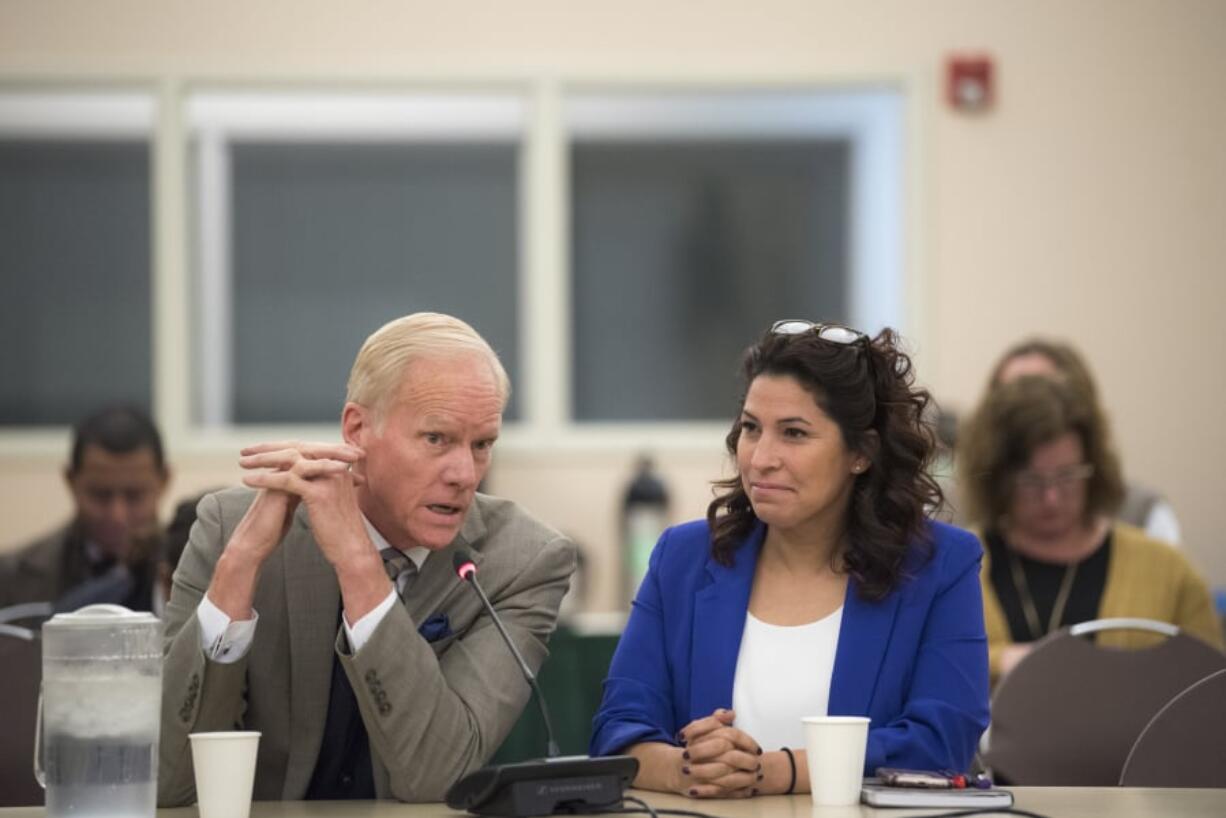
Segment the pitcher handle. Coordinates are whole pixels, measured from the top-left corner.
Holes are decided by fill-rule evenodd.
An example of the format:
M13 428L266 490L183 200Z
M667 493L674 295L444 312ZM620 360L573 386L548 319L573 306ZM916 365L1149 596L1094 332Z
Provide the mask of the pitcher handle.
M34 775L41 788L46 789L46 779L42 755L42 730L43 698L41 682L36 714L36 719L33 754L33 769Z

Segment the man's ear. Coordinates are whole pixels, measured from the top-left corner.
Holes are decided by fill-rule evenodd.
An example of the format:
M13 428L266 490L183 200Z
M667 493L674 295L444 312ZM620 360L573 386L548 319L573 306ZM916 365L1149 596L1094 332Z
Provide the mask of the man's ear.
M347 402L343 408L341 429L343 441L348 444L364 449L374 431L374 420L373 413L366 407L353 402Z

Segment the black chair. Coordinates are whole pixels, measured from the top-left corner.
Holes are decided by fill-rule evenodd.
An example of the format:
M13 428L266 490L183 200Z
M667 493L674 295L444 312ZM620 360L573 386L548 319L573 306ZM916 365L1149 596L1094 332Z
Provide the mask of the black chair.
M23 628L37 630L45 620L54 614L54 605L50 602L29 602L0 608L0 625L8 625L19 626Z
M1226 667L1226 654L1166 623L1134 619L1111 619L1085 623L1058 631L1036 643L1032 651L1001 682L992 699L992 723L984 761L998 777L1015 785L1116 786L1133 744L1157 712L1192 683ZM1119 628L1145 630L1168 637L1151 647L1133 650L1100 647L1085 637Z
M1221 670L1196 682L1175 697L1152 718L1135 743L1124 765L1119 782L1121 786L1140 787L1185 787L1226 788L1226 670Z
M4 623L0 628L0 696L0 724L4 724L3 737L0 741L0 807L43 805L43 792L33 775L33 752L37 705L41 678L41 642L36 631Z

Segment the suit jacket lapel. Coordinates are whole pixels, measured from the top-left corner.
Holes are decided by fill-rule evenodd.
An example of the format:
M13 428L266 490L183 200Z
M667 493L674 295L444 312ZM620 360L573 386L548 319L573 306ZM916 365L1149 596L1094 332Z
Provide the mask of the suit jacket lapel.
M901 590L896 590L881 602L869 602L859 595L855 578L848 581L840 632L836 652L828 709L829 715L868 715L880 668L892 633L902 594Z
M285 780L285 797L299 797L307 788L317 760L325 726L338 626L340 596L334 570L324 557L310 532L305 508L300 506L295 515L295 520L280 549L284 563L286 606L286 626L289 630L291 663L290 694L289 756Z
M695 598L692 641L692 653L690 658L691 712L686 715L681 726L697 718L709 715L717 708L731 708L736 665L745 623L755 568L766 528L759 524L743 546L736 550L732 567L723 566L708 556L706 570L710 583L698 591Z

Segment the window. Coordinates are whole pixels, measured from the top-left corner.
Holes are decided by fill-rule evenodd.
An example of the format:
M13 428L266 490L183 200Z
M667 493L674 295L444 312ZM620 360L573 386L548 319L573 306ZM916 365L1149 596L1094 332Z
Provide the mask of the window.
M0 93L0 237L0 278L4 295L0 302L0 425L27 427L71 424L105 403L129 402L148 409L151 403L151 289L150 144L152 100L138 93Z
M771 321L783 316L839 319L870 332L886 325L903 327L903 93L868 89L610 89L542 80L506 90L322 91L187 88L160 92L157 177L150 166L155 100L142 93L0 93L0 261L6 297L0 304L0 426L69 424L100 403L125 400L156 408L169 433L211 445L233 445L227 431L250 425L335 427L352 358L361 342L380 322L417 310L443 310L471 321L497 348L514 382L507 437L537 446L707 445L734 409L739 352Z
M195 143L200 219L198 269L196 419L207 425L258 423L333 423L339 417L348 370L363 339L384 321L418 310L448 311L474 324L497 350L516 384L520 355L517 335L520 102L513 97L437 95L265 95L253 94L197 96L189 108ZM518 414L514 394L508 417Z
M839 320L871 330L900 320L898 102L894 94L742 92L736 93L614 94L578 95L568 102L568 125L571 135L571 263L573 338L572 399L576 421L726 420L735 410L739 353L772 321L783 316Z

